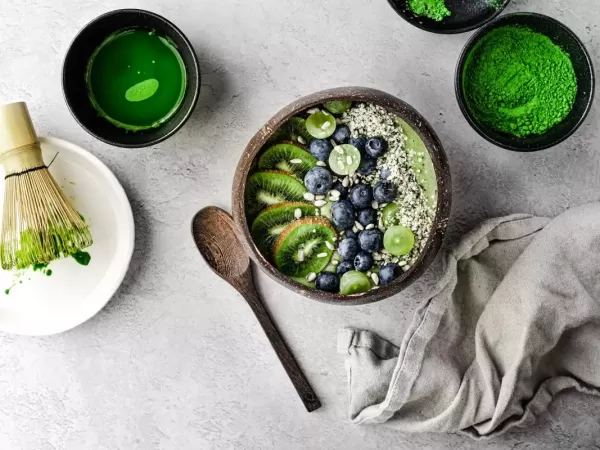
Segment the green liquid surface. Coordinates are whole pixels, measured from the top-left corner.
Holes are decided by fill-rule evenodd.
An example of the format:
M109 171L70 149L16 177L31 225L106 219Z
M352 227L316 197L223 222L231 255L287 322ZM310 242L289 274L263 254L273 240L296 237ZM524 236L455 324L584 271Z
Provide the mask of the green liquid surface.
M93 53L88 64L86 75L86 82L91 102L100 115L118 127L133 131L155 128L166 122L178 109L182 102L186 88L186 76L185 65L175 45L169 40L148 29L132 29L120 31L108 37Z

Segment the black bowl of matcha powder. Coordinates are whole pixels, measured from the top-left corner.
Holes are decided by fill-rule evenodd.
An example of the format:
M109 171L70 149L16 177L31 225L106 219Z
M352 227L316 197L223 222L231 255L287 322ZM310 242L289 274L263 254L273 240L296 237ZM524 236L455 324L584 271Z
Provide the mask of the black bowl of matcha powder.
M590 58L581 41L564 25L550 17L531 13L518 13L505 16L484 28L468 42L459 61L456 79L456 92L460 107L468 121L479 134L498 146L517 151L533 151L552 147L569 137L583 122L592 104L594 89L594 72Z
M433 33L446 34L463 33L481 27L495 18L508 4L511 0L388 0L389 3L399 15L414 26Z

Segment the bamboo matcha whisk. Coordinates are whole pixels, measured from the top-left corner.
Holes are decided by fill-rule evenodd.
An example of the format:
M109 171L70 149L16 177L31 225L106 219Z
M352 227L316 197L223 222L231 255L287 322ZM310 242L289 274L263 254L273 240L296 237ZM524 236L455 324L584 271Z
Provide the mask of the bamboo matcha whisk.
M0 240L0 261L3 269L24 268L34 264L44 264L63 256L67 256L92 244L92 238L88 228L82 218L73 208L64 194L51 175L43 160L40 145L25 103L20 102L0 106L0 160L5 172L5 190L1 239Z

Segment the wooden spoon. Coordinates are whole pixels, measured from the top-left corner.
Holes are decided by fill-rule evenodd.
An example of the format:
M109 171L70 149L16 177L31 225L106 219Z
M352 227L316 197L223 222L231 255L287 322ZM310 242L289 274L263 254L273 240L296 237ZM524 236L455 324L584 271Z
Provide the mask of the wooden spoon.
M200 210L195 216L192 222L192 233L196 244L202 256L214 272L231 285L244 297L252 309L304 404L308 412L318 409L321 404L281 336L263 304L255 287L250 260L242 245L238 239L232 217L226 212L220 208L211 206Z

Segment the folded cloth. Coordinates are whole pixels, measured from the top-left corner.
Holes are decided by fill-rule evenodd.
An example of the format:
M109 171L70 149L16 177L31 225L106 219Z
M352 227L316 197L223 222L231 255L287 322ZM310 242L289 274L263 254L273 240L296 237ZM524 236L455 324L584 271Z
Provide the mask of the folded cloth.
M339 334L338 351L345 354L350 392L350 414L354 424L386 423L404 432L459 432L477 439L497 435L512 427L530 425L537 414L545 410L556 393L569 388L596 395L600 394L600 204L594 203L569 210L554 220L518 215L487 221L466 236L453 251L446 255L443 275L432 296L417 312L399 348L371 332L344 328Z

